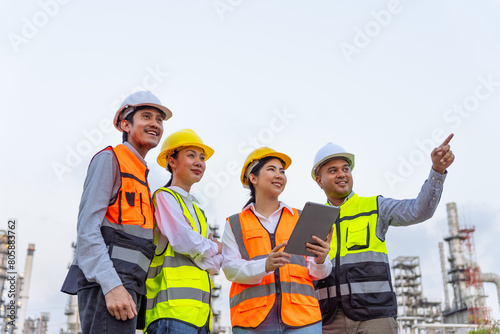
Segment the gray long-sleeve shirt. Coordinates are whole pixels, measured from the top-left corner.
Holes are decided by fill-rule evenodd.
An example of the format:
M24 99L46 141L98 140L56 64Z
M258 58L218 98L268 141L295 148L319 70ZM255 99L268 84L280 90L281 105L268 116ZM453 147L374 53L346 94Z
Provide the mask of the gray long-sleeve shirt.
M409 199L399 200L390 198L378 197L378 217L376 231L377 237L384 242L389 226L406 226L416 224L424 221L432 217L439 203L443 189L443 184L446 178L447 173L441 174L431 169L428 179L424 183L417 197L413 199ZM351 192L345 201L349 200L355 192Z
M76 255L74 263L80 268L89 282L97 282L101 287L103 294L107 294L112 289L123 284L117 273L110 258L108 251L101 232L101 226L109 205L116 197L121 184L120 168L112 151L106 150L97 154L90 163L83 189L79 210L77 229L77 240ZM146 165L146 162L134 148L129 143L125 142L124 145L128 148Z
M432 217L439 203L443 189L443 184L446 178L447 172L441 174L431 169L428 179L424 183L418 195L415 199L410 199L398 200L390 198L378 197L379 214L377 224L377 237L384 241L389 226L406 226L416 224L424 221Z

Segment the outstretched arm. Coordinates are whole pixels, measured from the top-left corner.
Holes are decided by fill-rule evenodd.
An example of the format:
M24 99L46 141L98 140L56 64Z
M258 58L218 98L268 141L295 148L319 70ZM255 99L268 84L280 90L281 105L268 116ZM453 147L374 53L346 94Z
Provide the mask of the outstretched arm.
M419 223L431 218L435 211L439 202L443 189L443 184L447 174L446 170L453 162L455 157L450 148L449 141L455 136L451 133L439 147L435 148L431 153L432 169L428 178L423 185L417 198L401 200L379 197L378 199L379 211L379 215L377 223L377 237L382 240L385 240L385 235L390 225L395 226L405 226Z

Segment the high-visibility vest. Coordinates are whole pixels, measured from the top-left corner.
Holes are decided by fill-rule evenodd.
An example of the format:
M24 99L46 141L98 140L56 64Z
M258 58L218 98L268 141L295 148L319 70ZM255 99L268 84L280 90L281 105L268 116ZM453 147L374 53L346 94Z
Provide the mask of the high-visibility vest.
M150 263L154 256L153 232L154 218L147 176L149 171L142 161L125 145L121 144L114 148L110 146L104 149L112 152L115 156L119 166L121 183L116 199L109 205L101 226L101 232L105 243L108 247L110 258L124 286L133 290L140 294L145 295L146 291L145 283ZM79 289L99 285L95 282L88 282L78 266L72 265L63 287L63 292L74 293Z
M306 257L293 254L290 263L274 271L274 274L267 275L262 279L261 283L256 285L233 283L230 290L230 304L231 322L233 327L256 328L263 322L275 304L276 304L282 323L291 327L304 327L321 321L321 315L318 302L315 296L313 284L306 265ZM232 230L242 258L249 261L266 258L275 246L288 240L300 214L297 209L293 209L293 215L284 208L274 234L268 232L262 225L252 210L249 209L227 218Z
M335 221L331 244L330 256L333 266L332 274L323 280L315 281L316 294L320 302L324 325L333 321L336 312L340 303L345 315L354 321L361 321L385 317L393 317L397 315L397 302L391 281L390 268L385 241L378 238L376 233L378 214L377 196L371 197L359 197L355 194L341 205L339 218Z
M157 246L154 258L150 266L146 283L147 287L146 330L151 323L160 319L173 319L184 322L199 329L211 321L212 313L210 306L211 298L211 290L213 284L207 271L200 269L189 256L175 252L157 226L155 226L154 239ZM159 191L164 191L175 197L183 212L184 216L188 218L192 228L206 238L208 229L206 218L202 210L193 203L194 208L201 230L197 226L194 219L180 195L171 189L162 187L155 192L153 199L156 206L156 196Z

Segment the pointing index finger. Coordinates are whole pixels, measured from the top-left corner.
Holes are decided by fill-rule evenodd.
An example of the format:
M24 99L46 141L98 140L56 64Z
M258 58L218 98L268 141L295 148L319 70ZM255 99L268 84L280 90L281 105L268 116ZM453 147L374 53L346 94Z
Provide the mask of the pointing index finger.
M454 133L451 133L444 141L440 146L441 147L448 145L451 140L454 136Z

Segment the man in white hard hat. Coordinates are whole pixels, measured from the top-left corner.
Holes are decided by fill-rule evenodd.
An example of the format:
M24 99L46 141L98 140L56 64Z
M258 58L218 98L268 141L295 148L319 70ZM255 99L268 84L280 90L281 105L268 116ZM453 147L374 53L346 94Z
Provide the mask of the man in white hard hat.
M109 146L95 155L89 166L80 204L77 227L77 243L75 257L61 290L66 293L78 295L79 313L83 333L135 333L136 327L140 327L138 314L143 314L146 293L145 282L149 265L154 255L153 232L153 216L150 193L147 177L149 171L145 159L147 152L158 145L163 132L163 122L172 116L170 110L162 105L158 98L148 91L133 93L125 99L116 113L114 120L115 127L123 133L123 143L114 147Z
M440 145L431 152L432 169L429 176L416 199L406 200L397 200L380 196L360 197L352 191L353 179L351 172L354 167L354 155L337 145L329 143L319 150L315 158L311 174L313 178L326 194L328 200L327 204L340 207L340 214L334 225L334 231L329 255L332 260L333 268L331 275L325 279L315 282L315 287L321 308L323 320L323 333L353 333L388 334L399 332L396 320L397 312L397 303L391 280L385 237L389 226L406 226L422 222L432 217L438 205L447 173L446 169L453 163L454 157L449 145L453 133Z

